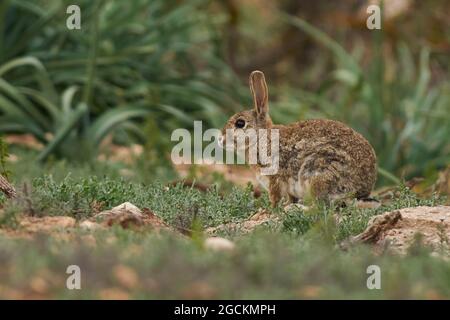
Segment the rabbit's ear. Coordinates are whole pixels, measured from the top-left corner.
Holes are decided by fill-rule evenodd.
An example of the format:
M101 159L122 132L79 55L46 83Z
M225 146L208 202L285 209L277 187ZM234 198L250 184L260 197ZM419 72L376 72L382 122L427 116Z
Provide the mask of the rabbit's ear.
M267 114L268 110L268 90L267 86L263 72L259 71L253 71L250 75L250 88L253 96L254 106L257 113L263 115Z

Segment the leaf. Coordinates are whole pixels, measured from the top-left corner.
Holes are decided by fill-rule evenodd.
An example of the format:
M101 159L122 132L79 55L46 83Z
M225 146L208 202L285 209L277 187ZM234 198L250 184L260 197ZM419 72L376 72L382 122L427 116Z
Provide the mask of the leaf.
M83 116L88 110L87 106L83 103L80 103L72 113L68 117L61 128L56 132L54 137L52 141L45 147L39 155L37 160L42 161L46 159L64 140L74 128Z
M343 65L354 73L360 76L361 72L359 65L353 58L338 42L334 40L322 31L316 28L301 18L286 14L280 12L280 16L282 20L300 29L306 33L318 42L328 48Z
M136 106L127 106L118 108L107 111L97 118L92 125L88 130L87 135L88 139L92 142L93 145L98 145L107 133L114 129L118 125L130 119L135 118L142 118L146 116L150 113L150 109L146 107Z

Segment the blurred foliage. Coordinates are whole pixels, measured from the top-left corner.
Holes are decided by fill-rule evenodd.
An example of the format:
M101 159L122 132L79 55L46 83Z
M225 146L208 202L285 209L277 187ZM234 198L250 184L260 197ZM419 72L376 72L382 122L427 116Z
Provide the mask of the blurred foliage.
M419 247L403 256L373 254L367 247L356 247L344 252L335 248L340 241L363 231L372 216L405 207L445 203L434 194L449 194L450 170L435 172L450 163L450 72L449 1L390 0L408 5L385 21L380 32L365 29L365 1L229 0L218 1L144 0L125 1L113 0L1 0L0 5L0 134L27 133L38 139L45 148L25 151L19 146L8 147L0 137L0 172L13 171L12 180L21 195L16 202L0 196L0 250L1 298L181 298L185 299L246 298L415 298L438 299L450 297L448 260L430 256L428 249ZM193 185L176 181L176 174L167 156L171 149L170 134L174 128L193 126L193 120L205 120L204 126L221 127L229 115L251 105L246 83L249 71L259 68L266 73L270 89L271 113L275 121L283 123L321 117L341 120L365 135L376 149L383 183L417 175L434 177L420 197L413 192L418 185L389 188L375 196L391 195L378 209L338 208L318 205L307 212L295 208L280 215L281 208L270 208L267 192L256 198L251 187L230 186L219 173L209 175L205 189L196 188L196 168L191 166ZM151 210L173 228L194 230L194 240L144 230L134 231L114 227L92 232L76 227L48 237L38 232L30 241L21 219L51 215L68 215L80 220L126 201ZM209 252L201 242L205 229L230 222L241 223L257 212L269 211L280 219L263 225L246 237L241 230L221 233L236 244L234 252ZM102 161L71 161L94 159L101 147L113 147L110 142L126 145L136 142L143 144L143 152L131 161L111 161L102 149ZM66 290L64 269L76 260L90 286L81 290ZM366 290L366 268L373 263L383 268L383 290ZM66 7L74 2L81 5L82 31L66 29Z
M449 285L450 273L447 261L429 256L429 252L423 249L403 257L388 254L375 255L365 248L356 248L350 252L341 252L329 246L314 242L308 245L290 236L267 233L259 233L236 239L236 248L232 253L207 250L181 238L149 232L135 232L118 228L88 235L79 230L71 240L42 236L35 239L32 246L29 240L12 240L0 235L0 271L3 276L0 298L5 299L448 299L450 295ZM64 270L75 261L82 271L82 290L67 290L65 286L67 275ZM368 290L366 285L367 279L367 267L374 264L382 269L382 290Z
M8 146L6 142L4 140L2 136L0 136L0 174L6 178L7 179L8 179L10 172L7 168L7 164L6 163L8 156L9 158Z
M80 0L82 30L68 30L66 26L68 0L4 0L0 6L0 133L31 133L47 146L37 158L45 159L52 155L84 160L95 156L103 139L113 131L115 142L123 144L136 141L144 144L149 161L141 163L148 168L162 166L171 147L170 132L177 127L191 128L194 120L204 120L205 125L220 128L230 114L250 105L250 96L245 85L249 70L260 69L266 73L271 93L271 110L274 120L284 123L310 118L326 117L343 121L363 134L373 145L378 156L382 183L419 175L436 175L436 171L450 163L450 95L449 66L450 38L448 20L442 14L450 5L444 0L427 1L397 0L397 7L387 2L382 30L366 30L366 1L333 2L322 0L307 2L285 0L278 2L256 0L241 2L230 0L216 2L204 0L184 1L171 0L101 1Z
M129 200L140 208L148 208L172 227L195 227L201 238L207 237L206 228L229 222L242 222L259 210L271 210L267 196L254 198L250 189L234 188L225 198L213 187L204 191L178 184L170 186L155 182L144 185L132 179L127 181L110 171L107 178L102 178L102 170L62 165L56 174L57 163L51 170L32 164L36 172L30 188L21 195L21 201L4 203L0 215L0 248L1 298L119 298L235 298L390 298L394 299L419 298L435 299L449 297L450 268L446 259L430 255L429 247L418 247L404 256L375 253L368 246L354 247L345 252L335 247L342 239L355 235L365 229L370 218L385 211L414 206L439 204L436 199L422 200L404 186L392 202L377 209L335 208L319 206L305 212L295 208L287 212L271 212L280 220L261 225L249 235L239 228L221 233L236 244L233 252L208 250L199 240L161 231L156 233L153 228L123 229L119 226L90 231L77 227L68 229L56 228L47 235L43 229L34 235L20 223L32 216L34 227L41 222L39 216L66 215L81 219ZM82 269L87 285L81 290L66 290L66 266L76 263ZM383 271L383 290L366 290L367 265L379 265ZM31 177L25 172L20 178L25 181ZM335 215L341 220L337 225ZM50 170L55 176L47 175ZM75 174L63 175L69 171Z
M220 60L214 45L214 22L203 9L207 1L192 1L180 3L176 1L77 1L81 8L82 30L69 30L66 26L66 8L72 1L28 1L12 0L2 2L0 10L3 31L0 43L2 53L0 61L0 109L2 113L0 120L0 132L22 132L31 133L48 146L39 157L44 160L51 152L73 158L94 155L102 139L113 129L120 129L142 141L146 139L141 130L132 119L150 117L158 120L158 130L168 131L179 126L192 126L192 119L203 118L211 125L219 126L225 116L221 106L232 107L235 103L231 97L236 97L234 76Z
M298 92L298 100L307 104L313 102L326 117L339 120L350 125L368 139L376 150L381 174L384 178L393 179L389 172L397 172L405 178L420 174L431 168L444 168L450 161L450 115L449 111L450 101L450 82L444 82L431 87L430 83L429 50L425 47L420 53L419 61L416 65L411 52L405 43L400 43L396 50L395 61L389 61L382 55L383 39L383 31L373 31L372 64L369 69L363 69L361 62L349 53L337 42L301 18L284 15L286 21L302 30L331 52L335 59L334 70L328 73L316 93ZM387 71L387 67L394 68Z

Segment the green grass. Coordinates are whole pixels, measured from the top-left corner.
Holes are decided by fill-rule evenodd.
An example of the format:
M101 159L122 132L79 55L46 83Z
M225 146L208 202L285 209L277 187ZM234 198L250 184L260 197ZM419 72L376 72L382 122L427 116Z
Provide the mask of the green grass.
M374 256L365 248L356 248L349 252L342 252L322 243L302 240L285 234L259 232L249 236L236 239L237 247L232 253L207 251L193 241L169 236L156 236L150 233L139 233L118 229L95 233L96 247L86 245L81 231L78 238L69 242L39 236L34 242L1 239L0 254L3 295L8 294L6 288L18 289L29 297L76 298L101 298L103 290L113 288L119 289L131 298L163 299L170 298L202 298L259 299L326 298L341 299L345 298L396 299L450 297L450 270L446 261L431 257L424 251L406 257L386 256ZM65 289L66 267L73 264L80 266L82 274L82 289L72 291ZM374 264L380 266L382 273L382 290L368 290L366 286L367 267ZM132 269L140 281L136 284L123 283L114 272L116 266L126 266ZM36 293L32 280L38 278L46 283L45 288ZM116 238L114 242L108 241L112 237Z
M172 186L160 181L154 181L150 183L136 182L122 177L117 173L106 175L108 169L104 168L105 176L98 176L93 173L94 169L79 169L78 173L69 173L65 176L56 177L51 174L46 174L36 177L25 183L25 187L28 201L24 205L23 210L31 211L36 215L68 215L78 219L84 219L92 215L94 205L107 209L128 201L141 208L149 208L168 222L173 223L177 221L191 221L195 215L200 221L204 227L216 226L223 223L239 221L249 217L260 209L270 210L274 213L283 217L283 230L301 235L305 233L314 226L332 219L333 214L337 213L343 218L336 232L337 239L341 240L348 236L362 231L371 216L400 208L424 205L435 205L441 203L439 198L422 199L404 186L399 186L399 196L391 204L375 209L358 209L353 206L342 208L330 207L319 204L311 210L305 212L300 209L295 209L283 214L281 208L270 208L267 192L259 198L254 197L251 185L245 188L235 186L227 190L221 190L218 185L213 184L208 191L204 192L192 187L184 187L182 183ZM63 170L70 170L70 167L62 166Z
M214 225L236 219L246 218L260 207L267 204L267 197L260 199L254 199L251 188L243 190L237 187L233 188L223 199L214 187L209 191L205 193L193 188L186 188L181 184L170 188L159 182L155 182L149 185L132 183L122 179L99 178L94 176L89 178L75 179L69 176L57 183L50 175L32 180L33 195L32 199L35 210L39 214L64 215L72 215L82 218L90 216L92 203L97 202L102 203L104 208L116 206L126 201L131 202L141 208L147 207L168 221L172 221L181 215L187 216L193 215L195 211L205 224Z
M336 247L339 242L364 230L371 216L402 207L439 204L439 199L421 199L405 187L399 187L398 196L392 203L379 209L333 208L319 205L307 212L295 209L283 214L279 207L272 211L282 220L258 228L254 233L245 235L239 232L224 235L237 244L233 252L213 252L204 248L201 239L207 236L201 229L232 221L238 222L247 218L260 209L270 210L267 194L254 200L251 188L220 189L216 186L205 192L179 185L168 187L166 182L140 182L120 177L119 169L109 164L94 163L89 166L74 165L63 161L57 161L46 167L30 164L27 171L17 175L19 164L11 166L15 183L23 189L23 181L27 185L24 198L17 203L4 202L0 215L0 229L20 232L21 228L17 223L21 216L32 213L37 216L54 215L67 215L80 219L93 215L92 202L102 202L105 209L128 201L142 208L149 208L173 227L192 228L199 231L193 239L164 233L156 234L149 230L132 231L116 227L91 233L78 229L69 232L72 240L64 240L64 234L53 237L38 234L33 241L8 238L4 235L0 236L0 273L1 297L10 297L16 290L25 297L77 298L103 298L112 295L134 298L336 298L450 298L450 272L448 261L430 256L426 248L419 247L403 257L386 254L377 257L365 246L355 247L345 252ZM65 288L66 268L73 263L79 265L82 271L82 291L70 291ZM373 264L380 266L382 271L382 290L370 290L366 288L367 267ZM140 280L136 283L124 280L114 269L126 266ZM341 221L337 226L333 214L341 215Z

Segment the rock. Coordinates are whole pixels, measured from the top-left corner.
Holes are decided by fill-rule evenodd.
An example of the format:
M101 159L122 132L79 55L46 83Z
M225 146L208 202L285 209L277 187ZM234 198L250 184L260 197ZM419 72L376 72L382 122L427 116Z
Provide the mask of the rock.
M145 223L141 220L143 219L143 215L141 210L130 202L125 202L109 210L106 210L94 215L93 220L98 221L106 226L119 225L126 229L132 226L141 226Z
M231 241L227 239L219 237L209 237L204 241L205 248L210 249L214 251L230 251L234 249L235 248L235 244Z
M119 215L113 216L107 219L106 224L107 226L120 225L122 228L127 229L133 227L139 227L144 225L144 223L141 217L129 212L125 212Z
M144 207L143 212L144 216L143 220L146 225L149 225L158 230L163 229L172 230L168 224L167 224L158 216L149 209Z
M89 220L83 220L79 225L80 228L87 231L92 231L97 230L103 227L101 226L103 225L98 224L100 223L93 222Z
M440 206L434 207L422 206L420 207L406 208L382 214L371 219L365 231L343 243L345 249L349 244L360 243L366 243L374 245L375 249L382 250L387 247L396 253L405 254L417 238L417 234L421 235L420 239L423 244L429 247L434 251L442 251L441 248L449 249L450 239L450 206Z
M109 227L115 225L119 225L126 229L133 227L150 227L158 231L163 229L165 230L174 231L165 222L148 208L140 209L131 203L130 202L126 202L109 210L103 211L97 214L92 218L87 221L95 223L99 222L101 226Z
M95 215L94 218L102 220L102 219L109 218L126 214L130 214L138 217L142 217L142 211L137 207L131 203L129 202L125 202L109 210L103 211Z

